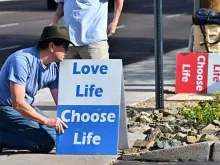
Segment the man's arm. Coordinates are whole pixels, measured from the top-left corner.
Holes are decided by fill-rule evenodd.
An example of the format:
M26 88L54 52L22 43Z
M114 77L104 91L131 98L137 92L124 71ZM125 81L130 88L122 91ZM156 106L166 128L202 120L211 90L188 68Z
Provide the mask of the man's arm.
M20 113L25 117L31 120L35 121L39 123L44 124L46 123L47 118L40 114L32 107L27 103L26 103L24 99L25 97L25 87L19 84L15 83L11 81L10 82L10 86L12 101L12 105L13 109L17 110Z
M58 118L47 118L42 115L39 113L32 107L27 103L25 101L25 87L22 85L15 83L12 81L10 81L10 86L12 101L12 105L13 109L17 110L20 114L26 118L37 122L45 125L50 128L54 128L60 133L64 133L64 131L63 127L67 128L66 124L63 121Z
M50 89L51 94L53 98L56 105L58 105L58 88L54 89Z
M123 6L124 0L115 0L114 3L114 15L113 20L108 27L108 36L110 36L114 34L116 30L119 20Z
M65 3L62 2L58 3L58 6L54 16L52 20L49 24L50 26L55 25L57 25L59 20L63 17L64 13L63 9L64 5L64 4Z

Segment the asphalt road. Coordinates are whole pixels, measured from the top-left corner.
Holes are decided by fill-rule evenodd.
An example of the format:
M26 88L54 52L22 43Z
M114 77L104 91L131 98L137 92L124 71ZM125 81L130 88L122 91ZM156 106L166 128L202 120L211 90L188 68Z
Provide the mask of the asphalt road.
M172 163L166 162L160 162L156 163L150 162L141 162L143 163L139 162L123 162L121 163L117 163L114 165L219 165L220 163L218 162L170 162Z
M124 65L145 59L154 55L154 0L125 0L123 10L116 34L109 38L110 52L110 58L122 58ZM12 53L19 49L26 47L33 46L33 42L38 39L44 26L48 24L54 13L54 11L48 11L46 7L46 0L0 0L0 64L3 64L7 57ZM175 49L183 48L188 46L188 41L191 25L191 17L193 10L193 1L191 0L178 1L174 0L163 0L163 23L164 53L168 52ZM111 21L113 14L112 9L109 10L109 21Z

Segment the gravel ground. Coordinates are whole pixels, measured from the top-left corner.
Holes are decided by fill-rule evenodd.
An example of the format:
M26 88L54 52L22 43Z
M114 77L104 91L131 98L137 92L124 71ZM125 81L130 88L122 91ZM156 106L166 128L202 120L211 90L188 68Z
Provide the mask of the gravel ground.
M180 107L185 103L188 105L194 106L192 105L196 105L201 101L175 101L177 100L173 101L167 100L167 98L168 98L175 95L176 94L164 94L164 108L167 109L179 108ZM132 108L138 111L138 112L145 111L149 111L156 110L156 104L155 97L153 97L143 102L139 102L139 103L133 106L129 106Z

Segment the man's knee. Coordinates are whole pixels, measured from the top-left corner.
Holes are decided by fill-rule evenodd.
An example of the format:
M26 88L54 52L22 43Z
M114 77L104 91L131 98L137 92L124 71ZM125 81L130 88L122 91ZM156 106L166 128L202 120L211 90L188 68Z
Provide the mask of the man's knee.
M38 144L37 145L36 149L34 149L30 152L41 153L48 153L52 151L55 146L55 141L52 137L50 140L44 141L42 143Z

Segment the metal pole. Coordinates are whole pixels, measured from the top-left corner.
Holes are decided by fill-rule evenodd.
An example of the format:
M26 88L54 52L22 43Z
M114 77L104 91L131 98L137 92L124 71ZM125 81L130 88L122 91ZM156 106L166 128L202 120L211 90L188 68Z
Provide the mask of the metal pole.
M155 76L156 102L156 108L159 109L163 109L164 107L164 100L163 81L163 49L162 30L162 0L154 0L154 14L155 32Z
M200 7L200 0L194 0L194 14Z
M193 25L192 25L190 33L189 41L188 48L189 52L193 52L194 37L194 29ZM194 0L194 3L193 14L197 12L197 11L200 7L200 0Z

